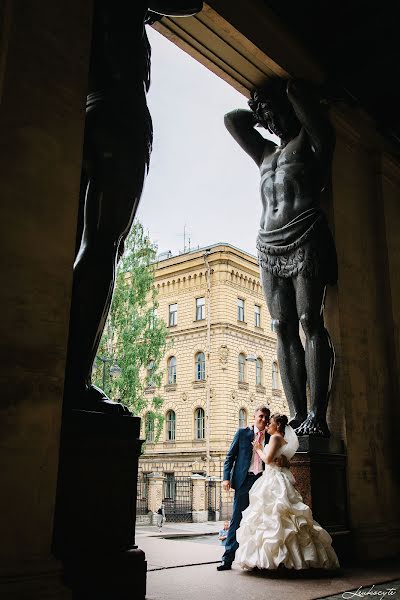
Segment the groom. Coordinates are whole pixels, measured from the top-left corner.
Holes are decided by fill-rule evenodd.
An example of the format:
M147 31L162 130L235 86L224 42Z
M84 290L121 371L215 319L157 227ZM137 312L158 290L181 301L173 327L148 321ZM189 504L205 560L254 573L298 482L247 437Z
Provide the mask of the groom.
M252 442L256 440L264 446L269 440L269 435L264 431L270 420L270 410L264 406L256 408L254 415L254 424L250 427L238 429L228 451L224 465L224 479L221 486L228 492L231 488L235 490L233 512L225 544L225 551L223 555L221 564L217 566L218 571L230 570L238 545L236 538L236 533L242 518L242 513L249 505L249 491L256 480L262 475L264 464L253 448Z

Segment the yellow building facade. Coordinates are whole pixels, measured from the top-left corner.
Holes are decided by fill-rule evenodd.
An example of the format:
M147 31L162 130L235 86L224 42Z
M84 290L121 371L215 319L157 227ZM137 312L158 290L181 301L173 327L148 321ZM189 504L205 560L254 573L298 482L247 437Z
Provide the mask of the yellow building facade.
M282 390L276 354L276 335L272 330L270 317L263 295L256 257L228 244L217 244L208 248L196 250L159 261L155 276L155 284L159 293L157 316L165 320L169 331L170 345L162 363L164 370L162 390L149 386L145 391L150 405L152 396L157 394L164 398L163 411L165 417L162 430L158 436L144 410L142 417L142 437L146 439L145 451L140 460L139 471L142 478L154 473L165 476L164 493L168 498L169 481L178 477L201 475L220 480L226 452L238 427L251 424L255 408L265 404L273 411L288 412L288 406Z

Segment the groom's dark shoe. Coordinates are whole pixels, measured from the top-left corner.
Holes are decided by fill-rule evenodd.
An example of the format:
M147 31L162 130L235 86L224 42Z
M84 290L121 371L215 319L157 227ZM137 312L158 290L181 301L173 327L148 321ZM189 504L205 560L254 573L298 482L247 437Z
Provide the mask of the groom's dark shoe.
M231 570L231 563L223 561L222 561L220 565L217 566L217 570L220 571Z

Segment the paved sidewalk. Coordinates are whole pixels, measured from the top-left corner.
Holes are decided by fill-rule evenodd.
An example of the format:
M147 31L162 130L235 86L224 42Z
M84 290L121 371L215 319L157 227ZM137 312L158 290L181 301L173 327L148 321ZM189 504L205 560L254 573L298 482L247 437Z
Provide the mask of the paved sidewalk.
M166 522L163 527L161 534L159 531L157 526L147 525L136 526L136 536L145 537L176 535L199 535L217 533L223 528L224 521L209 521L204 523L174 523Z
M223 522L207 522L205 523L166 523L160 533L156 526L141 526L136 528L136 542L141 549L145 551L148 564L148 571L166 568L208 563L212 562L218 563L224 550L217 540L219 530L223 528Z
M234 563L232 571L218 572L216 568L223 551L217 539L218 532L223 526L223 522L209 522L200 524L182 523L166 523L160 533L155 526L137 526L136 531L136 544L145 551L148 564L147 589L147 600L216 600L225 600L228 593L231 600L248 600L255 598L262 600L313 600L323 598L334 600L342 599L343 592L361 589L356 596L344 595L347 599L361 597L361 592L368 592L375 585L370 594L364 597L382 597L391 587L395 590L383 596L400 600L400 561L356 566L352 568L345 568L335 573L313 573L297 572L282 574L275 572L252 572L244 571Z

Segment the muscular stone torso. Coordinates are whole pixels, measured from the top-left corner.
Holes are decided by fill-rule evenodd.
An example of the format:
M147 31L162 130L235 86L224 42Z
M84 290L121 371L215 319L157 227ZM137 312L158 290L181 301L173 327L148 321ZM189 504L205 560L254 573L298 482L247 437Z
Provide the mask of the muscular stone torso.
M260 167L261 181L260 189L263 209L260 224L261 228L267 231L277 229L285 225L304 211L319 205L319 195L322 187L318 164L306 132L303 128L297 137L292 140L283 148L276 147L275 151L271 152L269 144Z

